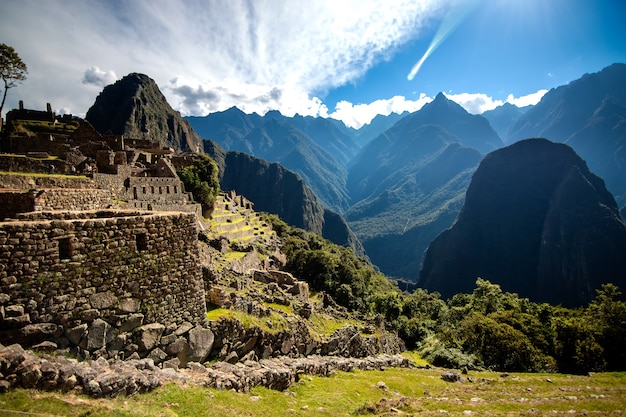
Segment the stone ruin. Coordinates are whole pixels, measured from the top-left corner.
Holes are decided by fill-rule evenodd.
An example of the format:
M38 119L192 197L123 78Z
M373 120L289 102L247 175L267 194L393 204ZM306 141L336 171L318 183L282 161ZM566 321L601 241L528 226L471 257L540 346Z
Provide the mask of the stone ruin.
M244 261L236 275L235 288L254 281L266 284L268 294L259 293L257 299L223 290L233 282L217 282L217 277L202 266L198 241L200 208L186 192L172 163L172 150L153 148L150 144L97 134L86 122L79 122L73 133L23 137L19 134L4 136L2 150L23 151L27 148L45 155L67 156L68 149L80 148L92 156L90 177L24 177L0 174L0 340L9 347L0 346L0 391L15 386L61 389L82 387L82 391L96 396L143 391L158 385L164 376L154 379L148 371L189 366L214 358L232 363L314 355L357 357L402 351L401 341L383 330L378 336L350 325L321 340L300 319L290 319L290 329L267 333L257 327L245 328L239 321L225 318L207 322L207 304L243 311L261 317L270 313L265 303L292 305L295 312L305 320L315 307L309 302L308 285L281 271L249 270ZM19 346L45 351L61 351L100 361L84 369L73 361L35 358ZM253 203L232 192L223 195L225 210L253 212ZM238 376L218 371L212 386L247 389L255 384L242 384ZM117 367L131 373L100 381L96 369L104 369L104 377L112 372L108 362L123 359L131 365ZM55 117L49 106L45 115L51 124L77 122L71 116ZM40 121L42 115L22 108L11 116ZM2 156L0 168L19 166L18 158ZM70 173L71 165L57 162L59 173ZM266 386L281 385L269 377L257 382ZM54 363L54 383L44 373ZM190 163L192 159L181 157L177 163ZM283 373L292 379L298 370ZM258 375L258 367L250 366L250 372ZM232 238L245 238L234 231ZM68 366L67 379L61 377ZM125 143L144 148L129 148ZM126 202L120 210L119 201ZM268 375L283 375L272 371Z

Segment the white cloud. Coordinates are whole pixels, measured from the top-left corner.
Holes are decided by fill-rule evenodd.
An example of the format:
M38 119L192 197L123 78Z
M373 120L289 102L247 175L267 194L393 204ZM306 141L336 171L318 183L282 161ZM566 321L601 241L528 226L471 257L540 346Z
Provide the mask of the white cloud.
M98 66L92 66L87 69L84 74L82 82L84 84L91 84L99 87L103 87L113 83L117 80L117 76L113 70L105 71L101 70Z
M328 117L328 110L318 97L310 98L306 92L283 86L266 86L242 83L231 79L227 79L220 82L212 81L197 85L179 78L171 80L169 85L164 88L165 93L169 92L171 97L170 103L184 115L204 115L212 112L221 111L235 106L247 113L257 113L262 115L271 110L279 109L285 116L292 116L298 114L305 116L315 116Z
M389 99L380 99L368 104L354 104L347 101L342 101L338 102L334 111L328 116L343 121L346 125L357 129L366 124L370 123L373 118L380 114L386 116L392 113L402 114L404 111L413 112L422 108L424 104L428 103L434 99L427 96L422 92L417 100L408 100L403 96L395 96Z
M519 107L524 107L530 105L536 105L548 91L547 89L541 89L534 93L523 96L516 98L510 93L507 97L506 102L513 104Z
M468 112L472 114L481 114L486 111L495 109L497 107L502 105L506 102L521 107L537 104L548 90L543 89L531 94L515 98L513 94L509 94L505 101L497 99L493 99L492 97L482 93L461 93L455 94L443 93L447 98L459 104Z
M475 114L482 114L484 111L491 110L503 104L503 101L499 100L495 100L491 97L482 93L463 93L453 94L443 93L446 97L462 106L468 113Z

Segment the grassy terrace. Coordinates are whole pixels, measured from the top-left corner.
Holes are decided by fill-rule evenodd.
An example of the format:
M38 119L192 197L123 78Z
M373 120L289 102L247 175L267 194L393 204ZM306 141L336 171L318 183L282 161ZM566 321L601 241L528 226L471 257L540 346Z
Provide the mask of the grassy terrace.
M623 415L626 411L626 373L606 373L583 376L547 374L512 374L505 376L491 372L471 372L468 376L475 382L449 383L441 380L442 369L388 369L384 371L339 372L328 378L303 376L300 382L283 392L256 387L248 393L243 393L169 384L151 393L105 400L92 399L72 394L50 393L21 389L0 395L0 414L6 416L202 416L327 416L418 415L423 416L459 415L504 416L540 415L565 416Z
M228 204L220 197L216 204L210 220L211 229L215 235L222 235L228 237L231 241L250 242L255 240L265 235L272 233L271 229L265 225L257 214L248 210L237 207L234 212L224 207Z

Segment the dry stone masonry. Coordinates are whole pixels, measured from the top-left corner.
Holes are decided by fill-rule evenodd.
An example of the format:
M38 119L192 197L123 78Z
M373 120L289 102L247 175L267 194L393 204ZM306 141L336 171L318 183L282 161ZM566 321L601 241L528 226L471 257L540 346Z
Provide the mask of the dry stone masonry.
M206 325L206 308L201 267L199 263L195 214L188 213L160 213L121 211L84 211L67 213L58 212L25 213L20 219L1 223L0 230L0 336L5 343L15 342L30 346L42 343L60 347L72 347L85 356L98 357L152 357L158 362L175 357L182 363L192 360L203 360L209 352L214 337Z

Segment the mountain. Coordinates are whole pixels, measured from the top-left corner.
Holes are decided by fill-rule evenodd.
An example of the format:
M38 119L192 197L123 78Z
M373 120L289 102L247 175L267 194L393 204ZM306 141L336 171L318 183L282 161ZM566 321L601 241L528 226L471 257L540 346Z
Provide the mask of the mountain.
M123 135L132 139L147 139L158 140L159 145L171 147L178 150L190 149L197 152L202 149L202 141L184 118L170 107L154 80L143 74L131 73L111 85L105 87L87 113L86 118L94 127L98 131L102 133L110 132L119 135Z
M371 120L369 124L364 125L353 133L355 139L360 146L364 146L382 133L390 128L401 119L407 116L410 113L406 111L401 114L391 113L387 116L382 115L378 115Z
M213 140L228 150L238 150L272 162L276 162L300 175L327 207L340 211L344 210L350 205L346 187L347 170L345 166L359 148L348 133L347 128L341 129L340 124L321 118L301 117L287 118L276 111L270 112L263 117L256 114L248 115L235 107L223 112L212 113L204 117L191 117L187 119L202 137Z
M317 198L315 194L299 176L276 163L271 163L242 152L225 150L214 141L204 140L204 151L215 160L219 167L220 187L225 190L233 190L255 203L255 210L276 214L288 224L314 232L338 244L353 248L360 256L365 254L362 246L343 218L338 214L325 208Z
M433 101L425 105L418 111L411 114L403 119L409 119L403 123L414 126L432 124L441 126L457 137L459 141L466 146L472 147L485 154L503 146L502 140L489 124L488 120L481 116L468 113L465 109L455 102L446 98L444 94L440 92Z
M443 230L450 226L460 210L472 174L478 165L482 156L479 151L463 144L459 137L469 143L485 143L482 138L491 138L496 144L499 139L485 118L470 115L458 105L449 101L442 93L436 99L421 110L403 118L392 127L368 143L354 160L348 178L348 188L355 203L345 214L346 219L363 244L370 259L387 275L410 280L416 280L423 254L431 241ZM456 131L459 135L452 134L451 130Z
M432 291L439 291L445 298L461 292L472 292L477 276L499 284L504 291L517 293L534 301L571 306L584 305L595 296L595 292L604 282L611 282L622 288L626 287L626 225L619 215L615 199L607 190L602 179L590 172L586 164L571 147L543 139L527 139L493 152L486 156L472 177L461 213L453 226L439 235L428 248L417 285Z
M526 106L521 108L509 103L504 103L503 105L499 106L494 109L483 112L482 116L487 119L493 128L506 143L506 134L508 130L525 112L529 110L532 106Z
M568 84L551 90L543 96L542 100L519 119L505 135L512 141L532 137L545 137L554 141L568 143L587 162L592 170L606 180L607 187L614 195L620 205L626 203L626 65L619 63L610 66L597 73L588 74Z
M389 187L388 177L398 170L406 172L407 164L421 163L428 156L441 149L443 145L454 142L482 151L495 149L502 146L502 142L487 120L480 116L471 115L460 106L439 93L433 101L425 105L422 109L403 118L391 128L373 140L361 150L351 165L348 180L348 189L353 201L359 201L378 191L384 186ZM423 129L430 125L439 126L441 129Z
M304 133L323 149L335 157L343 166L347 166L357 153L361 147L354 138L355 131L346 127L343 122L333 119L320 117L304 116L296 115L292 117L283 116L279 111L270 111L263 117L266 119L274 119L284 123L295 127Z
M400 166L388 179L387 185L382 185L379 192L351 207L345 215L349 225L362 242L371 261L387 275L408 280L415 280L425 251L432 240L443 230L451 225L462 205L464 194L473 173L481 158L480 152L453 141L447 144L443 143L439 149L416 160ZM422 130L430 130L435 132L418 132L417 138L439 133L446 136L445 130L435 126L424 126Z

